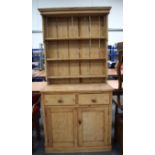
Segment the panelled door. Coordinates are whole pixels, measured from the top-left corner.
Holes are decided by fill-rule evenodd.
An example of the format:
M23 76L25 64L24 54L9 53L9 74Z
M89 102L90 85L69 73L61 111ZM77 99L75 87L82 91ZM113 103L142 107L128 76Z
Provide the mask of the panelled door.
M96 107L98 108L93 107L89 108L85 107L81 108L78 109L78 130L79 136L78 138L80 147L81 146L103 146L108 144L108 106L104 106L100 107Z
M47 136L47 142L48 146L53 147L74 147L76 144L76 134L75 125L76 113L74 108L68 107L58 107L48 106L45 108L46 118L46 122L47 126L46 130Z

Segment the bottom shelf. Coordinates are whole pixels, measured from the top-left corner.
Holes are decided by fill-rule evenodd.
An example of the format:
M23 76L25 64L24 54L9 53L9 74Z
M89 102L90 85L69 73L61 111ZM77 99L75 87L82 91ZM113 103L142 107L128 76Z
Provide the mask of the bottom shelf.
M47 78L48 84L64 84L64 83L68 84L72 83L70 84L85 83L102 83L106 82L106 76L102 75L82 75L78 76L48 76Z
M81 76L77 75L79 76L49 76L46 78L51 79L72 79L85 78L106 78L106 76L104 75L79 75Z

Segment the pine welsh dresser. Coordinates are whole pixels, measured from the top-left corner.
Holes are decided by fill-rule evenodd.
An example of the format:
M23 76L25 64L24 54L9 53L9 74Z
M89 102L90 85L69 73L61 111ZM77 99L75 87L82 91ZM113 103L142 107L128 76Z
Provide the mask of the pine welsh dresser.
M46 78L48 83L41 92L42 98L42 105L44 125L45 143L45 150L47 153L56 152L85 152L110 151L112 148L111 141L112 119L112 88L107 83L107 53L108 31L108 17L111 7L84 7L80 8L45 8L39 9L42 16L43 24L43 35L45 50Z

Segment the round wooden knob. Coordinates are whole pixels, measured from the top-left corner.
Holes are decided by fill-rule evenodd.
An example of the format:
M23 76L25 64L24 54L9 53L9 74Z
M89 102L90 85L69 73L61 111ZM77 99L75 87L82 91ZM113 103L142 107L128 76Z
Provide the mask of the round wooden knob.
M58 102L59 103L63 103L63 100L59 99Z
M92 99L92 102L95 103L96 103L96 99Z
M81 124L83 122L80 120L78 120L79 124Z

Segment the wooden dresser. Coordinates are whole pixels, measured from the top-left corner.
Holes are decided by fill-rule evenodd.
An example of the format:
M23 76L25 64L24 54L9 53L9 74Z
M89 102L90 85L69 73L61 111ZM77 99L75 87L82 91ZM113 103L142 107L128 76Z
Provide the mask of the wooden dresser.
M45 152L79 152L102 151L110 151L111 149L112 107L112 88L107 83L107 61L108 21L108 15L111 7L90 7L88 8L53 8L39 9L43 18L43 29L46 60L46 77L48 84L42 91L42 103L44 123L45 143Z

